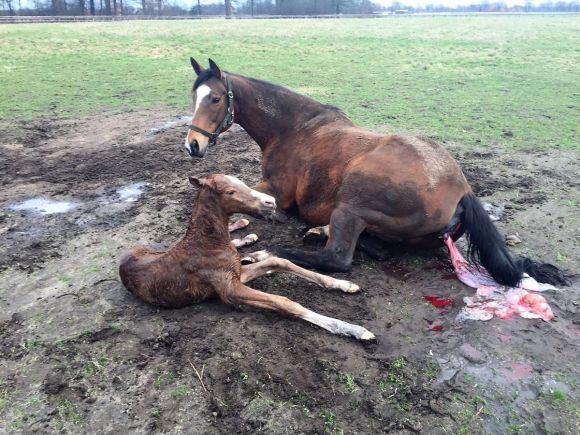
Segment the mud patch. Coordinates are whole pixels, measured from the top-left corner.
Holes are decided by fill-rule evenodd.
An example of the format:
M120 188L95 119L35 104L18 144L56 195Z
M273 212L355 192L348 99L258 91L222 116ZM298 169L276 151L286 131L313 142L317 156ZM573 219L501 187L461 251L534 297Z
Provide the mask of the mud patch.
M358 283L364 292L354 295L324 292L313 285L285 274L257 279L254 287L290 297L311 309L368 327L377 335L377 342L369 345L334 336L305 323L244 307L228 307L214 301L179 310L160 310L140 302L122 288L117 275L118 259L134 244L172 244L185 230L193 195L186 176L218 172L235 175L251 186L260 180L259 149L240 128L224 134L203 160L192 160L184 153L182 120L161 109L55 122L1 126L0 194L0 419L8 432L261 433L519 433L575 433L578 429L578 278L566 291L547 296L557 318L551 323L522 319L455 323L463 298L474 293L454 279L447 252L391 248L382 264L357 251L352 272L335 276ZM578 227L578 156L562 152L517 152L500 149L467 151L457 146L453 150L480 198L505 209L497 224L505 234L517 234L521 241L513 251L554 263L573 272L578 270L580 258L574 229ZM282 224L253 220L247 230L260 236L258 243L244 252L276 245L301 246L306 226L292 215ZM45 214L10 209L11 205L38 197L79 204L65 213ZM454 302L433 306L426 298ZM180 121L161 130L158 126Z

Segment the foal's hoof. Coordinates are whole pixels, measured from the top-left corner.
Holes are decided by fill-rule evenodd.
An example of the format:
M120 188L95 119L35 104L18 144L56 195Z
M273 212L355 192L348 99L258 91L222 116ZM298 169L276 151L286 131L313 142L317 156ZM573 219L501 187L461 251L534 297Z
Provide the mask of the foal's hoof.
M367 341L376 340L376 338L374 334L367 330L367 331L363 333L359 339L362 341Z
M241 263L244 264L250 264L259 262L264 260L272 256L269 252L265 250L260 250L262 251L257 251L249 254L241 259Z
M229 232L233 232L244 228L248 226L250 222L248 219L240 219L235 222L228 225Z
M351 282L344 280L337 280L336 285L336 287L346 293L355 293L360 292L360 287L357 285Z

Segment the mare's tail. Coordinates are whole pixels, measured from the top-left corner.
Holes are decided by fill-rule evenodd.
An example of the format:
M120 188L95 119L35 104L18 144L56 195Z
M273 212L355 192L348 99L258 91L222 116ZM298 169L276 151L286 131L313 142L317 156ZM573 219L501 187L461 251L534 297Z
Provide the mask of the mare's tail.
M539 282L554 285L567 285L568 281L560 270L552 264L540 263L527 258L521 257L514 258L506 248L504 239L495 226L480 202L473 193L467 193L460 202L464 209L462 222L466 233L469 248L468 257L473 264L484 266L497 283L508 286L516 286L522 278L522 274L526 273Z

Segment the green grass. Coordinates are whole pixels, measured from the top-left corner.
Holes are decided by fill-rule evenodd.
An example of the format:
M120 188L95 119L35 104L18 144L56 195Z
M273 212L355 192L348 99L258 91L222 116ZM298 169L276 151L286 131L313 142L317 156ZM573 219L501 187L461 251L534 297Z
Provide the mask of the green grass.
M193 72L189 64L190 54L202 61L211 56L225 69L281 84L325 102L340 106L359 124L382 131L402 131L423 133L440 139L485 146L496 142L516 148L580 148L578 131L580 82L577 78L580 54L579 16L479 16L475 17L397 17L382 19L224 21L220 20L173 22L168 21L65 24L33 24L0 26L0 118L18 120L67 117L72 118L104 110L167 106L179 111L188 111Z

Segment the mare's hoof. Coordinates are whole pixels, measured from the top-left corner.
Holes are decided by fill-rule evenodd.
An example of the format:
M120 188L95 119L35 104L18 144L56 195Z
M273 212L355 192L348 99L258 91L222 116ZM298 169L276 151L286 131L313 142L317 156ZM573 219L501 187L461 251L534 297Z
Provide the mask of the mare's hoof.
M303 237L303 241L306 243L321 243L326 241L328 237L327 235L321 227L316 227L308 230Z

